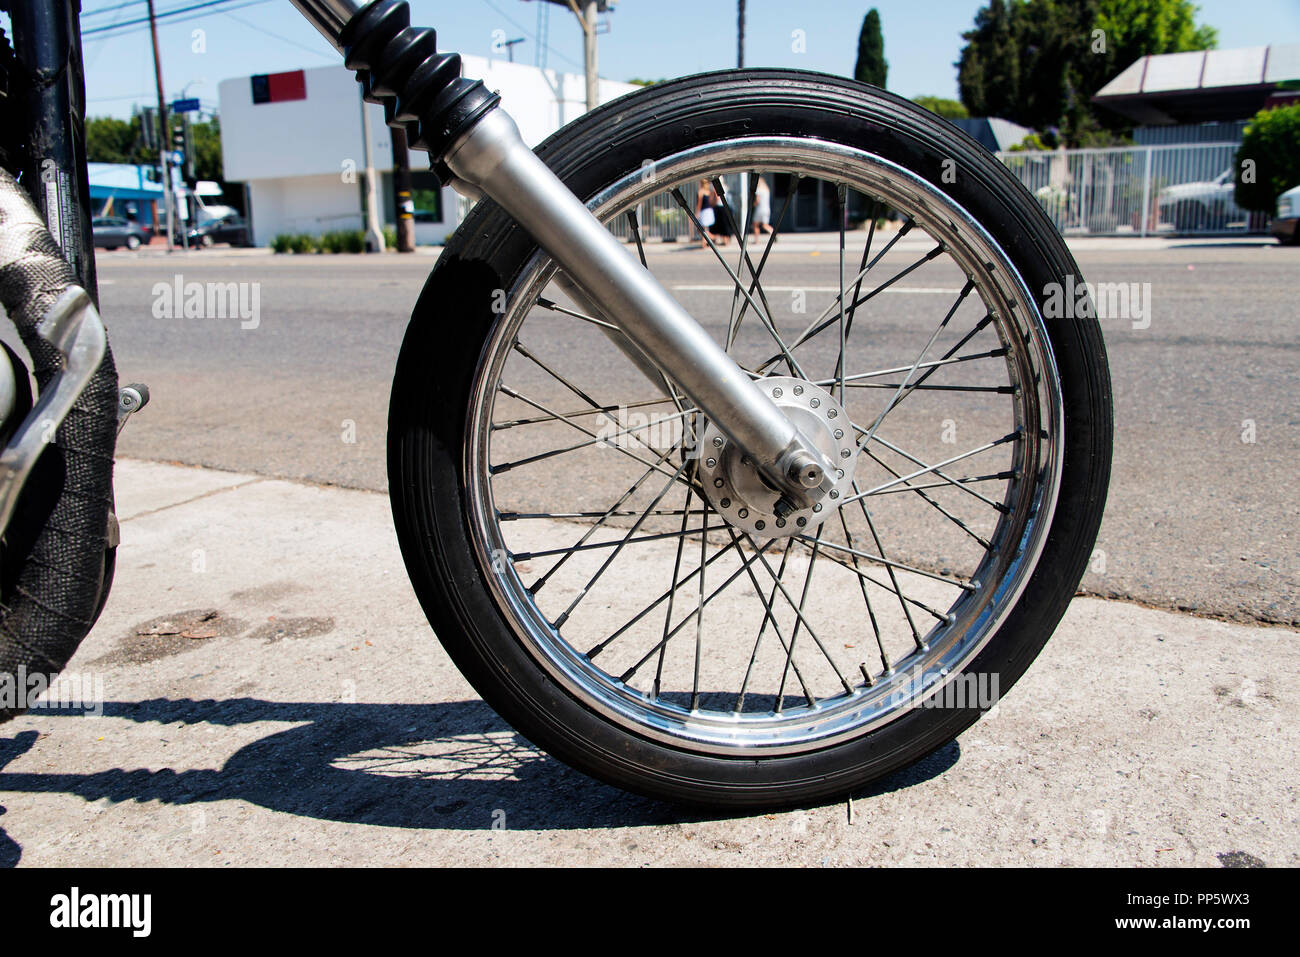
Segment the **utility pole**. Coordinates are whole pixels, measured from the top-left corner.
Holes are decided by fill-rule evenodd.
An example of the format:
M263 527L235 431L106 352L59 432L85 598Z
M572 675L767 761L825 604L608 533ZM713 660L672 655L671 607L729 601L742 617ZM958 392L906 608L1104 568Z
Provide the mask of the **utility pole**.
M394 167L394 191L395 195L397 251L402 253L415 252L414 208L411 191L411 180L408 145L404 130L401 126L392 128L392 147Z
M580 7L578 0L568 0L570 7L582 26L584 37L584 58L586 89L586 106L588 111L594 110L598 104L597 40L596 36L598 0L583 0Z
M167 155L170 137L160 60L158 38L153 0L147 0L148 14L152 39L158 106L160 164L164 204L166 219L166 241L168 253L173 250L173 212L170 169Z
M745 0L738 0L738 36L737 59L737 67L743 69L745 64L744 59L745 35Z
M359 100L361 108L361 121L366 183L366 235L365 244L368 252L383 252L385 247L384 239L379 220L379 208L376 172L373 165L372 155L371 136L366 113L366 104L360 86L358 86Z
M504 41L504 45L507 50L509 62L513 63L513 47L526 41L525 38L517 38Z

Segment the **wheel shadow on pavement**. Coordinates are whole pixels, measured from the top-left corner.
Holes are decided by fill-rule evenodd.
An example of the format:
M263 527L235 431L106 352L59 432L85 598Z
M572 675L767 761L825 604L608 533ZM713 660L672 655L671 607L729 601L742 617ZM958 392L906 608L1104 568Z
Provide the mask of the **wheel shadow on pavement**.
M114 769L85 773L41 773L9 771L5 766L36 743L36 731L0 739L0 792L76 794L88 801L158 801L177 806L236 799L284 813L330 821L416 829L592 829L693 822L732 816L691 810L623 792L572 769L531 745L480 700L427 704L374 704L335 702L277 702L251 698L221 700L166 699L103 703L103 716L161 725L234 727L263 722L292 723L242 746L217 769ZM959 759L959 746L954 742L855 795L861 798L910 787L943 773ZM78 711L51 709L39 713L43 718L87 720ZM0 865L17 862L17 845L7 854L4 831L0 828Z

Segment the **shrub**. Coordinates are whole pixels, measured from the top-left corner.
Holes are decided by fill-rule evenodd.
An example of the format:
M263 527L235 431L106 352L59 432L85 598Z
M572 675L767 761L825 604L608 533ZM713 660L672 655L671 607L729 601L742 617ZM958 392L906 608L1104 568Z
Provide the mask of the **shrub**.
M292 249L293 236L289 234L277 234L272 240L270 245L275 253L289 253Z
M340 233L340 252L361 253L365 251L365 233L361 230L353 230Z
M302 233L293 235L290 246L292 252L301 254L314 252L316 247L316 239L309 234Z
M928 95L915 97L912 101L946 119L968 118L970 114L966 107L961 103L951 99Z
M384 227L383 232L385 247L389 249L397 249L397 235L395 227Z
M1300 103L1259 111L1245 129L1242 143L1236 156L1237 174L1235 198L1238 205L1244 209L1272 215L1275 211L1278 195L1300 184ZM1245 164L1253 160L1253 169Z

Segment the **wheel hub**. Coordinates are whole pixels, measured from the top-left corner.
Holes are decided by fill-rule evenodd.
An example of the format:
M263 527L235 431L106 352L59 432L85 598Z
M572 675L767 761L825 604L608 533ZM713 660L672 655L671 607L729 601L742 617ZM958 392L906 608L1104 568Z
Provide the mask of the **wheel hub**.
M799 377L765 377L758 383L788 419L803 432L804 436L836 466L835 485L811 506L789 511L781 501L781 494L764 479L754 464L711 422L705 423L699 460L699 474L705 493L715 510L732 525L742 531L767 538L792 536L826 521L852 492L852 484L858 453L848 415L827 390Z

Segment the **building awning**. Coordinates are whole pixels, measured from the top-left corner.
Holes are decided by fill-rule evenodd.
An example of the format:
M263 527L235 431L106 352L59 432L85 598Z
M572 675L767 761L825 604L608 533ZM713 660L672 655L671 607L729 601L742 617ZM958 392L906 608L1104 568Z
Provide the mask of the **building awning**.
M87 163L89 192L92 197L105 198L111 196L126 200L162 200L161 182L149 177L158 175L156 169L145 165L96 163Z
M1250 117L1264 106L1300 95L1300 44L1276 44L1267 46L1143 56L1111 80L1093 97L1093 101L1138 123L1150 125L1236 120Z

